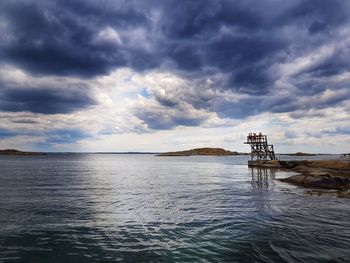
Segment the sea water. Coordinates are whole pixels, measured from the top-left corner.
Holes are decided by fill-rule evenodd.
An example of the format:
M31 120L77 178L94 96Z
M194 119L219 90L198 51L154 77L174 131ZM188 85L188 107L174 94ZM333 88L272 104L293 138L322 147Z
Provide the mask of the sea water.
M246 165L248 157L156 157L152 155L90 154L50 154L41 156L0 156L0 262L350 262L350 200L328 195L308 195L305 189L279 182L273 179L291 175L287 172L268 170L253 170Z

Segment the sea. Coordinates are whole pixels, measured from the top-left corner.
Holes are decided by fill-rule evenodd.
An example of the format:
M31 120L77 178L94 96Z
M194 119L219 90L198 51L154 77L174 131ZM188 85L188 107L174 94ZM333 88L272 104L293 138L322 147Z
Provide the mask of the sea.
M337 198L335 194L327 192L315 192L274 180L294 174L286 171L253 169L247 166L248 156L226 156L158 157L151 154L49 154L40 156L0 156L0 262L204 262L350 262L350 199ZM328 155L307 158L329 158Z

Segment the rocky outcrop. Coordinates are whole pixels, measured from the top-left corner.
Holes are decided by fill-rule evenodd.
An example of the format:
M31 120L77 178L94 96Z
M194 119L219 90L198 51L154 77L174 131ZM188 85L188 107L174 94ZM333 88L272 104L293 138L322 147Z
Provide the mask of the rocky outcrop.
M299 174L283 179L278 179L279 181L301 186L308 188L336 189L341 190L350 189L350 161L342 160L325 160L305 161L307 160L299 161L285 161L273 160L271 161L255 161L250 163L250 166L254 166L262 168L277 168L279 169L297 172Z
M343 190L350 189L350 178L339 177L339 176L334 177L328 174L321 174L317 175L311 174L297 174L299 175L294 175L290 177L282 179L278 179L279 181L284 182L290 183L296 185L302 186L306 188L311 188L332 189Z

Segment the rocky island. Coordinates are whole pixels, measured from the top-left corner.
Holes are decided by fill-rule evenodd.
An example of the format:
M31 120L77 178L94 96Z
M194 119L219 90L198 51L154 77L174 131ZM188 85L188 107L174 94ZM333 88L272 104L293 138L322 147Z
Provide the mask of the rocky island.
M297 153L283 154L281 155L296 156L316 156L316 154L313 154L301 152L295 152Z
M3 150L0 150L0 155L45 155L45 153L35 152L20 151L15 149L7 149Z
M220 148L212 148L206 147L204 148L197 148L189 150L182 151L168 152L163 153L156 155L159 156L194 156L198 155L211 156L226 156L243 155L247 155L243 153L239 153L235 151L231 151Z

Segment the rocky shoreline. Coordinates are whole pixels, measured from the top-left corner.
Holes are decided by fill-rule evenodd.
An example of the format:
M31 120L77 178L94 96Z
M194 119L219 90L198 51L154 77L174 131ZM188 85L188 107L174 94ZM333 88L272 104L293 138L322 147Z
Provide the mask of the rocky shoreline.
M277 168L298 173L287 178L277 179L279 181L301 186L307 188L330 189L345 191L350 191L350 160L324 160L302 161L285 161L275 160L271 161L261 161L250 163L250 166L261 168Z

